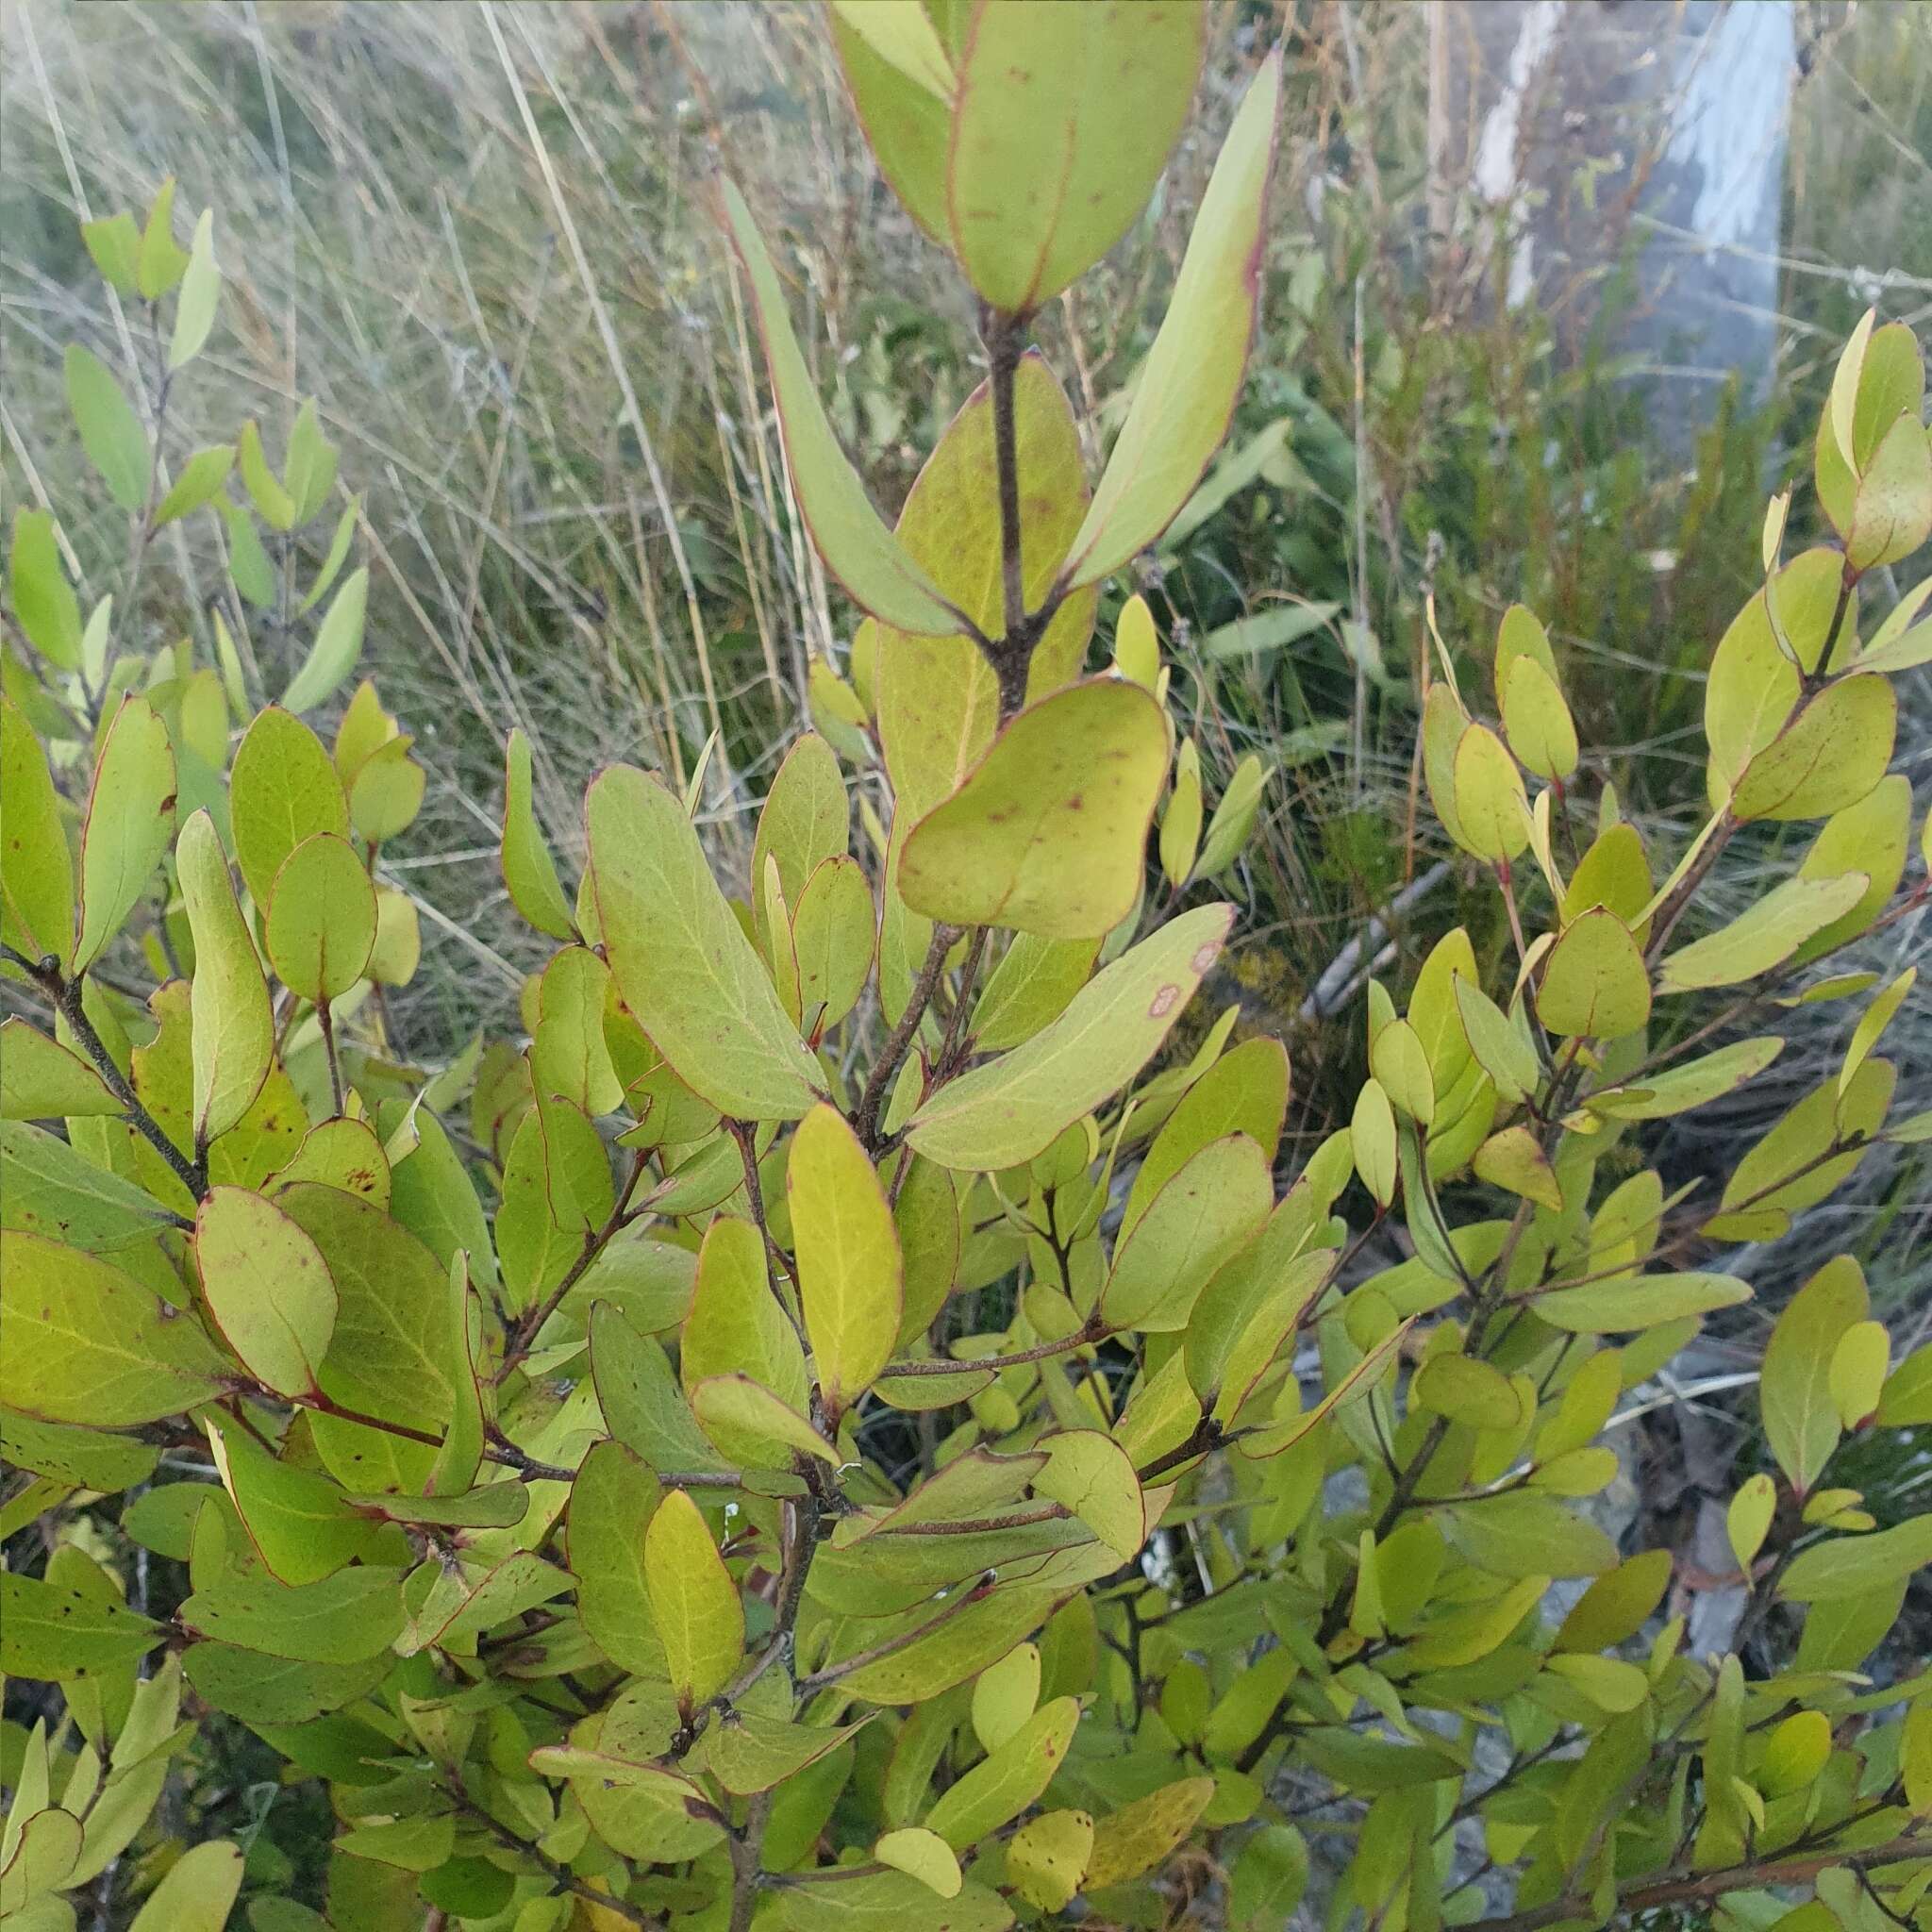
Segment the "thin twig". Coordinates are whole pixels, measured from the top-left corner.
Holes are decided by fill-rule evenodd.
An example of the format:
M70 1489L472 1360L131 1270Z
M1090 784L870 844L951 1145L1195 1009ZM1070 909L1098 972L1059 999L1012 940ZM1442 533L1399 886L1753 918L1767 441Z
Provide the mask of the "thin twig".
M1878 1866L1908 1862L1932 1856L1932 1836L1906 1836L1862 1852L1824 1850L1798 1857L1767 1859L1700 1873L1674 1873L1661 1879L1621 1890L1613 1909L1617 1914L1642 1911L1661 1906L1720 1897L1728 1892L1772 1885L1804 1883L1830 1867L1847 1865L1860 1871ZM1532 1932L1572 1918L1597 1919L1598 1911L1588 1899L1563 1898L1528 1910L1478 1920L1464 1927L1464 1932Z
M58 1009L104 1081L126 1111L137 1130L150 1142L197 1203L208 1191L206 1162L186 1156L160 1126L119 1068L83 1008L83 974L65 978L52 954L35 962L9 946L0 948L0 954L25 973Z
M544 1324L612 1240L636 1215L627 1206L649 1158L646 1151L633 1151L631 1166L608 1217L599 1228L585 1230L582 1250L550 1294L520 1323L514 1339L509 1342L493 1380L500 1387L519 1363L526 1357Z
M960 928L941 924L935 926L927 954L900 1019L889 1036L867 1080L854 1116L854 1129L870 1153L877 1154L880 1143L879 1125L883 1107L896 1074L918 1031L943 972L947 954L960 935Z
M983 1599L993 1586L997 1574L990 1569L947 1602L937 1615L913 1629L901 1633L853 1656L797 1680L797 1687L802 1697L835 1683L934 1634L971 1605Z
M890 1362L881 1373L881 1379L905 1376L930 1376L986 1371L998 1372L1012 1366L1048 1359L1090 1346L1104 1339L1107 1331L1092 1321L1070 1336L1008 1354L963 1359L920 1358Z

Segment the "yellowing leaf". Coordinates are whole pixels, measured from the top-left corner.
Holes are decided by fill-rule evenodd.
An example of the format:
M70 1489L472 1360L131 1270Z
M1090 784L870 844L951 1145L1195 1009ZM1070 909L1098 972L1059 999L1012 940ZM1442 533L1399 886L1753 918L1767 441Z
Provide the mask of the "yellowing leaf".
M737 1586L724 1563L701 1512L686 1492L668 1491L644 1533L644 1573L653 1615L681 1707L688 1713L721 1690L738 1668L744 1647L744 1618Z
M357 770L349 787L351 819L357 832L372 845L396 838L413 822L424 799L427 774L408 754L414 739L398 735L371 753Z
M1563 1620L1553 1647L1558 1653L1602 1652L1637 1636L1670 1587L1673 1564L1667 1549L1642 1551L1592 1581Z
M1374 1076L1391 1100L1419 1124L1426 1126L1435 1116L1436 1095L1428 1057L1416 1031L1406 1020L1391 1020L1380 1027L1370 1048L1370 1066Z
M989 975L972 1017L971 1033L980 1049L1003 1052L1024 1041L1062 1012L1088 978L1099 947L1093 941L1055 941L1023 935L1016 937Z
M528 739L520 727L510 731L506 751L505 806L501 841L501 866L512 904L530 924L558 940L571 940L575 931L571 909L535 816L532 800L532 758Z
M1749 1477L1733 1497L1726 1510L1726 1536L1740 1571L1749 1577L1756 1558L1762 1546L1776 1509L1776 1487L1769 1475L1760 1472Z
M598 914L619 995L664 1058L691 1090L733 1118L789 1121L806 1112L823 1089L823 1075L786 1014L761 961L711 876L695 830L677 801L662 785L629 767L607 769L590 788L586 811Z
M861 607L902 631L943 637L958 630L958 619L930 578L884 525L836 438L792 330L777 275L736 184L725 180L723 191L726 220L751 288L777 408L789 471L804 520L826 565Z
M786 1173L786 1197L792 1224L805 1320L823 1401L833 1423L870 1386L889 1359L898 1334L902 1311L902 1264L893 1217L872 1164L845 1119L830 1105L820 1105L808 1113L796 1130Z
M1080 1716L1079 1704L1072 1697L1060 1697L1042 1707L1014 1735L953 1784L934 1803L924 1825L957 1851L970 1847L1034 1803L1059 1770Z
M1422 737L1424 771L1431 803L1439 822L1457 844L1466 846L1456 796L1455 760L1469 721L1452 687L1442 683L1431 685L1424 702Z
M125 696L101 745L88 801L81 843L79 933L71 966L76 974L93 962L148 888L152 875L173 839L175 799L175 763L165 725L145 699Z
M1164 1860L1186 1837L1215 1794L1216 1779L1202 1775L1168 1785L1096 1822L1084 1883L1087 1889L1097 1891L1138 1876Z
M1833 1746L1831 1720L1821 1710L1805 1710L1777 1724L1768 1738L1755 1779L1766 1798L1777 1798L1804 1789L1818 1777L1831 1757Z
M1541 664L1523 658L1511 668L1502 700L1502 716L1509 748L1525 767L1546 779L1560 780L1574 773L1577 759L1577 739L1569 708L1557 682Z
M1124 1240L1168 1180L1207 1145L1230 1134L1244 1134L1271 1162L1279 1144L1292 1075L1287 1052L1278 1041L1258 1036L1245 1041L1215 1061L1186 1091L1149 1147L1122 1212L1119 1238Z
M1199 843L1203 816L1203 804L1198 752L1191 739L1184 743L1176 764L1173 788L1161 818L1158 846L1163 876L1177 892L1190 877Z
M0 1119L15 1121L48 1120L122 1113L123 1104L88 1062L17 1015L0 1023Z
M218 1327L242 1362L269 1388L291 1398L318 1393L317 1374L334 1331L338 1311L336 1289L321 1252L308 1234L263 1196L242 1188L217 1187L200 1203L193 1243L204 1298Z
M1665 957L1659 971L1658 991L1671 992L1734 985L1767 972L1790 957L1806 940L1844 914L1864 893L1868 880L1863 873L1849 873L1824 879L1797 877L1782 881L1730 924Z
M951 128L951 85L939 94L929 85L935 68L924 39L932 26L920 0L888 0L883 7L867 0L839 0L831 14L833 37L855 107L883 175L924 231L937 242L945 243L945 166ZM891 21L889 15L920 13L924 25Z
M194 942L194 968L192 995L192 1034L193 1134L199 1149L241 1121L259 1093L274 1058L275 1024L268 992L254 945L234 893L227 858L207 810L196 811L182 828L176 850L176 871Z
M700 1252L696 1286L680 1341L679 1369L687 1390L705 1378L741 1370L774 1392L787 1407L803 1415L808 1402L808 1380L798 1335L770 1286L763 1239L749 1222L721 1214L710 1222ZM758 1438L744 1439L727 1425L716 1437L721 1448L735 1456L756 1447Z
M1042 1437L1038 1445L1049 1457L1046 1465L1033 1479L1037 1492L1063 1505L1087 1524L1123 1564L1134 1561L1147 1537L1144 1501L1132 1463L1114 1438L1096 1430L1077 1430Z
M1377 1079L1366 1080L1357 1099L1351 1119L1350 1134L1355 1168L1379 1207L1387 1208L1394 1199L1398 1168L1396 1123L1388 1094Z
M1645 1702L1650 1692L1649 1677L1642 1668L1626 1660L1595 1655L1562 1654L1550 1657L1545 1668L1570 1682L1599 1708L1616 1715L1635 1710Z
M1120 675L1153 693L1157 689L1160 665L1160 647L1152 614L1144 596L1137 593L1124 604L1116 625L1114 642L1114 666Z
M1013 314L1031 312L1058 293L1107 254L1143 208L1185 121L1203 57L1205 8L1197 3L1153 7L1107 0L1075 8L998 5L976 8L959 68L947 175L947 205L953 244L970 283L992 308Z
M539 1015L529 1052L533 1091L543 1098L561 1094L591 1116L616 1111L625 1092L614 1066L606 1029L611 978L601 958L585 947L568 946L557 955L544 971L539 995Z
M951 100L954 79L950 59L930 17L919 0L834 0L833 10L840 21L850 27L871 49L901 74L941 100Z
M1062 1910L1079 1889L1092 1853L1095 1828L1091 1816L1084 1812L1063 1808L1042 1814L1023 1824L1007 1847L1007 1875L1028 1902L1050 1914Z
M1520 1123L1505 1128L1489 1138L1475 1153L1471 1168L1478 1179L1505 1189L1558 1214L1564 1207L1561 1186L1533 1130Z
M1185 504L1223 438L1241 384L1255 316L1281 84L1281 59L1278 50L1262 66L1235 117L1201 206L1165 319L1140 374L1131 406L1086 519L1072 546L1065 580L1076 586L1099 582L1156 541Z
M1454 756L1454 787L1457 841L1471 854L1495 866L1519 857L1528 843L1531 827L1529 810L1521 774L1505 743L1484 724L1472 724L1463 731Z
M947 1900L958 1895L963 1882L958 1858L951 1845L932 1831L922 1827L904 1827L884 1833L874 1844L874 1858L916 1878L932 1892Z
M878 725L902 832L956 791L993 740L1000 704L996 679L981 650L964 635L927 639L883 627L877 637L876 692ZM898 540L957 607L991 636L1004 633L1003 551L991 387L982 383L947 425L907 496L897 527ZM1090 500L1078 430L1071 406L1043 358L1028 352L1015 373L1013 399L1015 456L1026 496L1021 532L1023 594L1030 609L1043 603ZM1077 675L1091 629L1098 591L1088 590L1068 596L1034 650L1028 673L1028 697L1036 701Z
M1537 1314L1554 1326L1577 1333L1612 1333L1645 1329L1747 1301L1752 1291L1743 1281L1722 1274L1688 1273L1637 1277L1541 1293L1534 1301Z
M842 1460L837 1448L815 1430L808 1419L754 1378L737 1372L701 1379L691 1386L691 1404L701 1426L724 1448L727 1438L775 1445L758 1460L789 1460L788 1452L803 1452L836 1467Z
M787 752L761 808L753 844L751 875L756 882L765 879L767 858L774 860L784 901L795 908L810 878L823 862L848 853L849 805L844 781L836 757L824 739L808 732ZM761 918L757 936L764 939Z
M1232 908L1215 904L1184 914L1133 947L1080 990L1060 1016L1008 1054L947 1083L927 1099L912 1117L906 1137L914 1150L944 1167L995 1172L1033 1158L1048 1147L1063 1128L1124 1087L1154 1054L1220 952L1232 918Z
M343 837L349 829L347 805L333 759L311 729L286 710L272 706L258 714L238 747L231 774L230 803L236 858L249 892L258 909L269 908L277 873L297 845L319 832Z
M31 724L11 701L0 697L0 815L8 830L0 844L0 933L25 956L37 961L44 955L64 960L73 942L73 861L60 807L44 755Z
M1507 609L1499 625L1493 665L1493 689L1500 707L1510 680L1521 662L1531 661L1555 684L1560 685L1558 668L1543 624L1524 604L1515 603Z
M1110 1328L1171 1332L1187 1327L1195 1300L1211 1276L1257 1233L1269 1215L1273 1194L1268 1156L1245 1134L1233 1132L1200 1148L1162 1183L1119 1245L1098 1305L1101 1317Z
M1858 802L1879 783L1892 756L1896 726L1896 699L1890 683L1878 674L1865 673L1838 679L1812 697L1764 749L1757 753L1740 778L1730 802L1737 819L1782 821L1827 816Z
M874 898L861 866L852 858L841 854L821 863L808 880L792 912L792 946L797 964L802 1022L812 1039L841 1023L854 1009L870 974L875 941Z
M1890 1335L1882 1323L1866 1321L1854 1324L1840 1338L1833 1353L1828 1380L1842 1426L1849 1431L1862 1426L1876 1411L1890 1366Z
M1508 1377L1487 1361L1447 1350L1431 1355L1417 1372L1410 1387L1410 1402L1472 1428L1503 1431L1516 1429L1523 1422L1523 1403Z
M318 1006L340 998L357 983L367 968L376 934L377 911L375 896L365 866L344 839L330 833L317 833L299 843L276 871L267 905L263 941L276 974L291 991Z
M1037 1643L1019 1643L1002 1658L980 1673L974 1684L971 1705L974 1731L984 1750L994 1750L1018 1731L1038 1707L1041 1679L1041 1654Z
M1864 367L1874 332L1876 308L1868 308L1853 330L1836 366L1825 412L1825 423L1844 470L1856 475L1860 460L1857 426L1857 408Z
M1096 678L1059 691L1021 711L1001 732L958 791L914 824L901 854L898 882L907 905L927 917L951 924L993 925L1063 939L1101 937L1131 911L1142 875L1146 837L1168 761L1166 727L1159 708L1140 687L1113 678Z
M1860 571L1882 567L1908 557L1932 534L1932 449L1916 403L1900 411L1858 479L1852 521L1845 544L1848 568Z
M607 1439L594 1443L580 1465L569 1497L567 1550L571 1572L576 1579L576 1608L586 1635L619 1670L662 1678L666 1668L664 1648L652 1614L645 1563L645 1531L662 1497L651 1469L624 1443Z
M1801 1498L1810 1491L1840 1438L1841 1424L1830 1385L1835 1350L1847 1331L1869 1317L1869 1299L1861 1269L1851 1256L1839 1256L1816 1272L1792 1298L1777 1321L1765 1350L1759 1387L1759 1406L1766 1438L1781 1468Z
M0 1316L4 1316L8 1345L0 1353L0 1403L23 1415L117 1428L181 1412L218 1393L224 1362L194 1319L161 1302L150 1288L102 1258L15 1227L0 1246ZM18 1191L19 1179L10 1171L7 1192Z
M243 1880L243 1860L241 1847L226 1841L205 1841L189 1848L146 1900L132 1924L131 1932L222 1932Z
M1607 908L1631 928L1641 944L1648 936L1648 922L1641 917L1653 895L1653 881L1640 833L1625 821L1605 827L1584 854L1574 874L1562 899L1561 915L1566 924L1596 905Z
M1757 1076L1777 1059L1786 1042L1776 1036L1762 1036L1740 1041L1680 1066L1642 1076L1626 1090L1610 1089L1590 1096L1591 1108L1616 1119L1648 1120L1670 1117L1709 1103Z
M1706 691L1705 724L1708 748L1707 791L1713 808L1725 803L1753 758L1778 735L1799 696L1802 674L1816 667L1831 629L1842 583L1842 558L1837 550L1820 547L1806 552L1774 575L1768 591L1757 591L1726 630L1714 654ZM1856 599L1843 620L1846 633L1857 634Z
M1586 912L1567 925L1545 959L1535 1000L1539 1016L1551 1032L1565 1036L1614 1040L1641 1029L1650 1017L1651 989L1643 959L1627 926L1601 907Z

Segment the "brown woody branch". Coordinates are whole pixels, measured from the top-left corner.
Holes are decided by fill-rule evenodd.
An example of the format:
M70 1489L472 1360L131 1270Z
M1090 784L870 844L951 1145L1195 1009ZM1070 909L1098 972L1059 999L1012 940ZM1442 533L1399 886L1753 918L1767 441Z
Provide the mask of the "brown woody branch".
M546 1322L615 1236L637 1216L628 1204L644 1171L648 1157L644 1150L635 1150L628 1173L610 1213L599 1229L585 1229L582 1249L551 1293L521 1321L513 1336L508 1341L504 1357L493 1380L499 1387L530 1351Z
M195 1201L201 1200L209 1188L206 1161L184 1154L160 1126L118 1067L83 1008L84 974L62 975L58 958L50 954L36 962L9 946L0 950L6 958L22 970L65 1018L75 1038L137 1129L158 1152Z
M864 1087L854 1118L855 1130L869 1153L876 1156L881 1146L880 1118L893 1080L909 1049L944 971L946 956L960 935L959 927L936 924L928 950L905 1008L887 1040Z
M1712 1899L1732 1891L1769 1885L1803 1883L1834 1867L1846 1866L1862 1873L1879 1867L1932 1857L1932 1834L1905 1835L1878 1847L1857 1852L1820 1851L1802 1856L1750 1862L1704 1873L1674 1872L1663 1878L1627 1887L1619 1891L1612 1915L1648 1910L1657 1907ZM1595 1918L1595 1909L1587 1899L1567 1897L1524 1911L1481 1919L1464 1927L1462 1932L1531 1932L1573 1918Z

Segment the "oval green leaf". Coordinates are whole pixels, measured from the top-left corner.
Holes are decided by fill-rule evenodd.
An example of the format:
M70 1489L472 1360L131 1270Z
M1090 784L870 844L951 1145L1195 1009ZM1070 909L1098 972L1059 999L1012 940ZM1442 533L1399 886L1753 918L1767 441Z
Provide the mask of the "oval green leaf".
M1146 839L1168 763L1167 730L1159 706L1140 686L1106 676L1069 687L1023 710L1007 724L956 793L914 824L901 854L898 886L908 905L928 918L966 925L991 925L1060 939L1102 938L1130 913L1141 882Z

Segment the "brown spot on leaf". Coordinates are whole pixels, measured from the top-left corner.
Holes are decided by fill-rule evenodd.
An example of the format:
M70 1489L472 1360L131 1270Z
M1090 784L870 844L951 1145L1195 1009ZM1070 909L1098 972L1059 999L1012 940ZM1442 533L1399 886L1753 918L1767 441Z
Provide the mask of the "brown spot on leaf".
M1193 955L1191 963L1192 971L1198 974L1205 974L1217 959L1223 948L1221 941L1211 941L1203 944Z
M1181 994L1177 985L1170 983L1160 988L1148 1008L1149 1017L1158 1019L1165 1016L1174 1006Z

